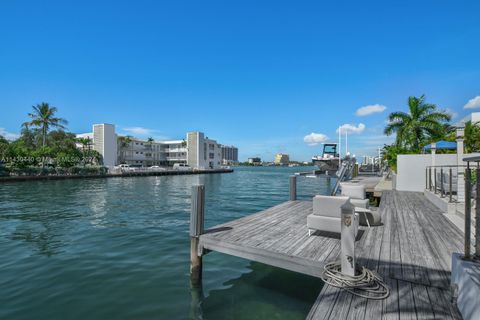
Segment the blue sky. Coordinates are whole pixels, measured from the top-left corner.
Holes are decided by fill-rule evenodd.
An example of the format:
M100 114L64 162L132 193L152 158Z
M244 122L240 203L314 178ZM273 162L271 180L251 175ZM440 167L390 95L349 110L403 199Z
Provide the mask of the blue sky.
M321 144L311 145L326 138L336 141L336 127L349 123L353 130L349 136L350 150L358 155L375 153L376 148L392 140L381 134L388 112L406 109L407 96L426 94L427 100L453 112L459 118L480 107L480 86L480 26L478 19L480 5L478 1L343 1L137 1L21 1L0 2L0 134L17 134L32 105L44 101L59 108L59 115L69 120L69 130L77 133L90 131L91 123L116 123L117 131L142 137L183 138L186 131L200 130L222 143L238 145L241 160L254 155L271 161L276 152L289 153L294 160L307 160L321 151ZM355 113L360 107L373 106L372 110L382 111L360 117ZM463 108L471 99L471 109Z

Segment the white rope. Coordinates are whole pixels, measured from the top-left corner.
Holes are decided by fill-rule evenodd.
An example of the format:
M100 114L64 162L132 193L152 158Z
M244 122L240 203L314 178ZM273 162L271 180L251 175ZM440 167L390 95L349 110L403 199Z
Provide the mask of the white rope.
M341 264L337 262L326 263L321 279L325 282L330 285L335 287L344 289L349 292L355 295L369 299L379 300L387 298L390 294L390 290L379 275L372 271L364 267L356 266L356 276L349 276L341 272Z

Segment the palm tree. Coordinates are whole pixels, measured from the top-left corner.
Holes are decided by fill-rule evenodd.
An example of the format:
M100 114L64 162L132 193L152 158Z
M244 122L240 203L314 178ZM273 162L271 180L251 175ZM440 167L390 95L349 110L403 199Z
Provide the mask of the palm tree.
M89 137L83 137L85 138L80 137L82 138L77 138L76 141L82 146L83 162L85 166L85 161L87 157L87 154L89 154L91 150L92 143L92 139Z
M418 152L422 144L428 138L442 135L446 122L450 121L451 115L443 111L438 111L436 104L430 104L425 102L425 95L418 97L410 96L408 99L409 112L394 112L389 115L388 120L389 122L384 131L385 135L397 134L396 139L396 145L400 147L405 147L409 148L413 151Z
M47 103L41 102L43 103L33 106L33 113L28 114L32 120L23 124L24 127L32 126L37 127L41 130L42 136L42 145L45 146L46 144L47 133L51 127L55 128L64 129L68 122L64 119L55 117L55 113L58 111L56 107L52 107Z
M121 149L120 155L121 155L120 159L120 163L124 163L125 159L125 154L132 140L132 137L130 136L122 136L118 138L118 140L120 144L120 151Z

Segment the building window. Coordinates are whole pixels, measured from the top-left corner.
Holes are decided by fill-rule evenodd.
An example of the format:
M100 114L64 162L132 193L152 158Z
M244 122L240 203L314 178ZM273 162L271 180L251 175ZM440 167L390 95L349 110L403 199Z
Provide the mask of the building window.
M209 159L214 159L214 155L215 157L214 153L209 153Z

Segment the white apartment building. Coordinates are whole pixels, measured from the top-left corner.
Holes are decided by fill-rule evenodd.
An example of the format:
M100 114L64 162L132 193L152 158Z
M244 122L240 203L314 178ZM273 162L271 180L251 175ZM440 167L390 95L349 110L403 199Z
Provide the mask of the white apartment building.
M79 134L77 137L87 137L91 139L94 150L97 150L104 158L104 165L109 167L120 164L127 164L132 166L145 167L156 165L159 166L172 166L176 163L184 163L193 168L199 169L216 168L221 166L229 160L222 158L222 145L218 144L217 141L204 136L202 132L188 132L185 140L157 141L152 141L129 137L116 135L114 125L106 124L94 124L92 133ZM238 149L230 145L230 148L236 149L236 156L238 160Z
M115 132L115 126L111 124L93 124L93 132L89 133L79 134L76 135L77 138L89 138L92 142L93 150L97 151L102 155L103 159L103 164L108 167L112 167L116 165L117 161L117 136ZM77 142L77 147L80 148L80 146Z
M118 153L117 164L128 164L132 166L141 166L141 167L157 165L158 166L171 166L175 163L187 163L187 146L186 141L182 140L166 141L151 141L122 136L118 138Z
M187 135L187 142L188 150L187 163L190 167L203 169L210 168L214 168L218 167L222 165L222 157L221 146L216 141L203 136L205 135L201 132L188 132Z

